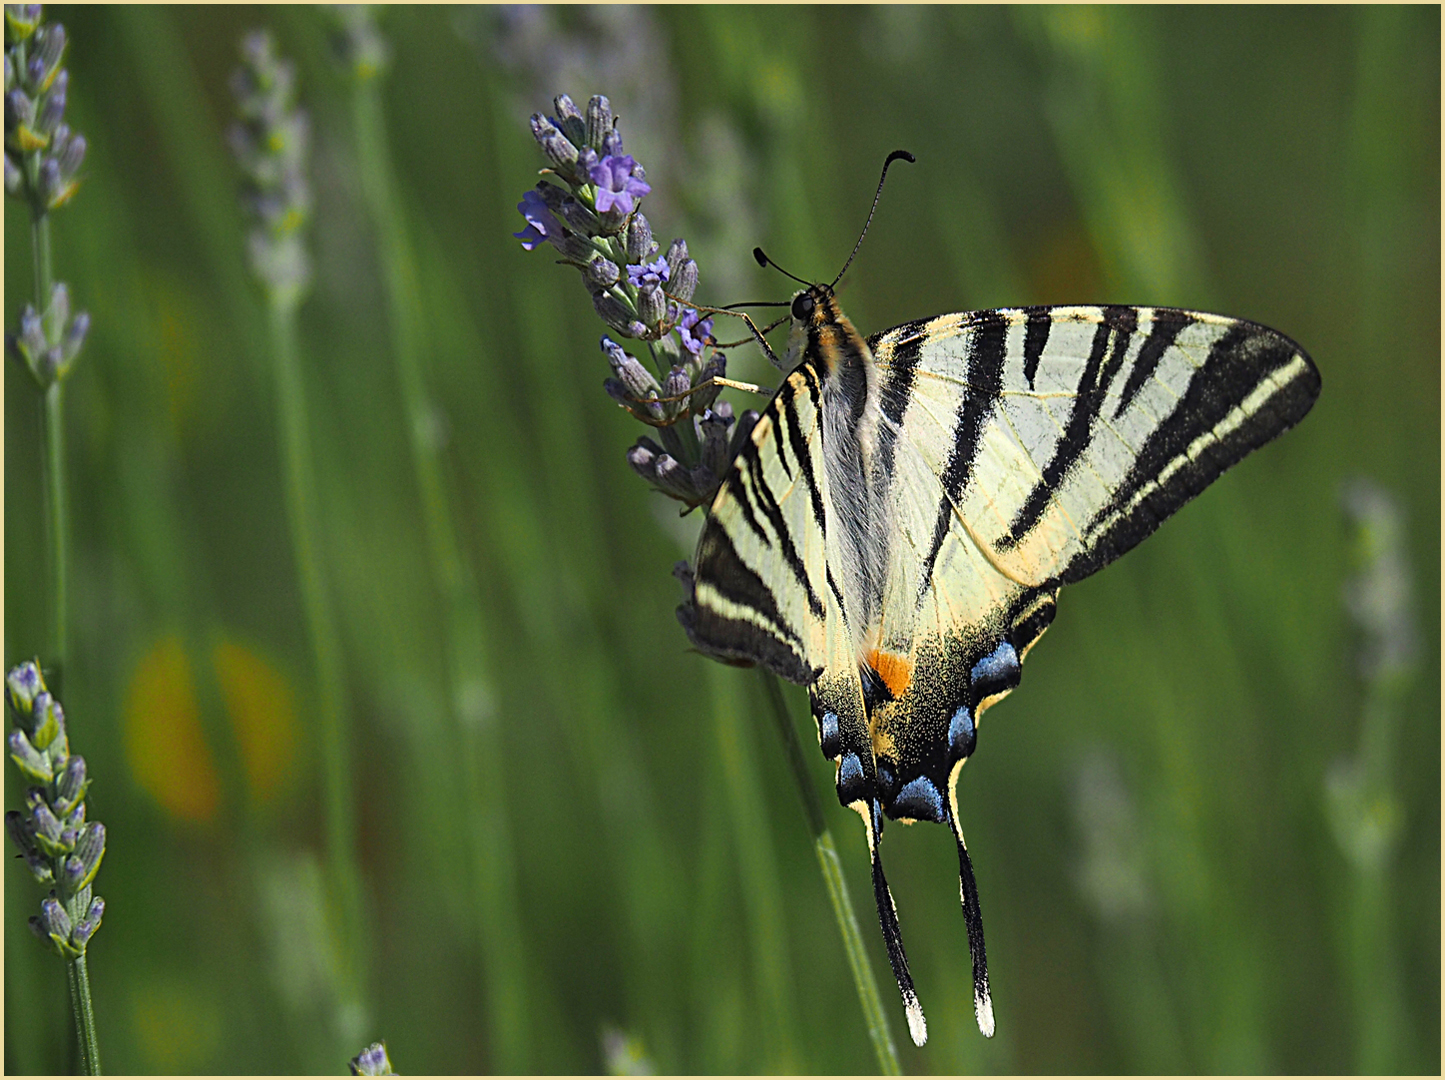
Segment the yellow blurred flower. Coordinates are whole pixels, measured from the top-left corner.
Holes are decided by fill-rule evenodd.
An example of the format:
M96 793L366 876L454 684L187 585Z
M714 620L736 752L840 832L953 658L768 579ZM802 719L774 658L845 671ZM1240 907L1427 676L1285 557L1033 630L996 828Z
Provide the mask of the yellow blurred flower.
M212 750L206 741L190 660L180 636L170 633L160 638L136 665L124 707L124 737L128 763L137 781L171 816L204 824L213 820L220 802L220 780ZM223 705L236 740L238 758L252 805L268 804L280 793L295 761L296 740L294 696L288 681L267 659L227 637L217 642L211 657Z
M278 793L293 764L296 739L294 700L288 682L270 663L255 653L232 641L224 639L215 647L213 659L226 706L237 740L242 764L253 802L265 804Z
M219 780L212 755L204 737L190 664L179 636L172 634L161 637L137 663L124 706L124 738L127 761L137 782L171 815L190 821L204 823L213 820L219 801Z

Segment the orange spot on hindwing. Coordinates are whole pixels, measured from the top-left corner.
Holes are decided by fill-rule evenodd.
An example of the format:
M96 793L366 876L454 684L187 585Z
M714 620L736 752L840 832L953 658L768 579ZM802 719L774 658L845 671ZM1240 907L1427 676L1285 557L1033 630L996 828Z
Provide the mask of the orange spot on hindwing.
M865 657L866 661L873 669L896 701L902 697L910 685L913 668L912 662L908 657L875 649L868 652Z

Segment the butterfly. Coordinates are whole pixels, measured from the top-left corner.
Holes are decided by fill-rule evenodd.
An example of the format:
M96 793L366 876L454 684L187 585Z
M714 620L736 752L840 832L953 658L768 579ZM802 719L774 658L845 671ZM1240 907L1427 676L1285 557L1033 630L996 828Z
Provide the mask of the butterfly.
M865 339L842 313L831 285L811 284L792 298L786 379L763 411L727 472L698 538L690 596L677 613L694 647L717 659L760 666L807 688L822 754L835 764L837 799L863 817L880 926L913 1039L921 1047L927 1034L878 850L885 820L944 823L957 841L961 901L972 962L976 1021L985 1037L995 1031L978 892L955 795L961 768L975 751L981 714L1019 685L1022 660L1054 618L1058 593L1127 552L1234 463L1302 420L1319 394L1320 374L1307 354L1287 336L1246 320L1165 307L1101 306L1022 307L946 314L901 325Z

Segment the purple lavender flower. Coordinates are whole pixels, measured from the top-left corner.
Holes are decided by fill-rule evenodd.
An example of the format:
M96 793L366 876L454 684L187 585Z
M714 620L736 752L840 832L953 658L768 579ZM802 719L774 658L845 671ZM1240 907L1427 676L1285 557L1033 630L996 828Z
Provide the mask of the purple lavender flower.
M689 308L684 313L682 319L678 324L677 328L684 348L695 357L700 355L704 347L706 339L712 335L713 323L712 318L702 318L697 310Z
M669 279L670 273L669 268L665 259L661 258L651 264L629 265L627 269L629 280L632 285L640 289L657 289Z
M537 191L533 189L526 192L522 202L518 204L518 208L528 223L526 228L521 232L512 235L520 240L524 249L530 251L534 249L543 241L551 242L555 245L563 238L563 227Z
M588 173L593 183L597 185L596 208L599 213L606 213L615 208L622 216L631 213L634 208L634 200L649 194L651 189L645 180L633 175L638 166L631 155L616 156L608 155L589 168Z

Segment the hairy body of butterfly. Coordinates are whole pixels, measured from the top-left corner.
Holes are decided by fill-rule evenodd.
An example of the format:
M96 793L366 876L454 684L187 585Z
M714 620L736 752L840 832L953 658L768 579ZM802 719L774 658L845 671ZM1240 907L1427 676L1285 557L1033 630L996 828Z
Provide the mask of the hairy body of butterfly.
M678 614L694 645L716 658L761 665L808 689L822 752L835 763L838 800L862 815L880 924L915 1044L927 1036L878 851L884 819L947 823L956 839L978 1026L989 1037L994 1026L977 889L958 814L956 779L974 748L980 714L1018 685L1021 661L1052 620L1058 588L1087 576L1129 550L1233 463L1301 420L1320 392L1319 372L1298 345L1274 331L1242 320L1166 308L1072 307L1006 309L945 315L902 325L865 341L840 311L830 286L814 285L796 295L786 367L796 366L760 417L719 491L698 541L692 596Z

